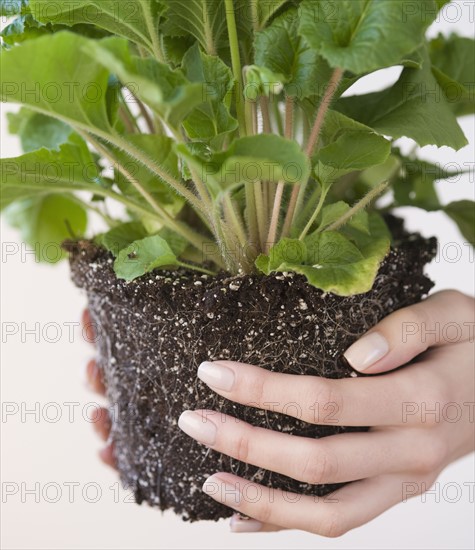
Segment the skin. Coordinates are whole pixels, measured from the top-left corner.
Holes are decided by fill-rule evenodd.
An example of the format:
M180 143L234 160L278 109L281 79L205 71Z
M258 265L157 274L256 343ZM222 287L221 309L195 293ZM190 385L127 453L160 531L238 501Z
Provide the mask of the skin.
M253 426L215 411L194 411L204 424L211 422L214 434L212 445L195 433L194 438L218 451L248 463L312 484L352 482L327 497L318 499L269 489L226 472L217 472L206 481L203 490L211 497L233 508L238 513L231 519L231 530L237 532L274 531L284 529L298 529L329 537L336 537L368 522L402 500L419 495L429 489L446 466L475 449L474 417L475 413L475 300L457 291L444 291L435 294L419 304L398 311L387 317L362 338L375 333L387 343L386 354L364 370L366 374L384 373L379 376L331 380L310 376L273 373L258 367L227 361L218 362L235 375L232 387L226 391L207 384L217 393L233 401L282 412L312 423L371 427L368 433L350 433L331 436L319 440L293 436ZM104 386L95 362L91 361L87 368L89 384L96 391L104 394ZM109 436L110 425L106 410L96 424L97 431L105 440ZM113 444L109 444L100 454L103 461L114 467ZM366 342L356 354L350 350L346 355L353 367L359 368L349 360L370 352ZM319 404L319 410L332 413L316 415L315 403ZM285 406L296 402L300 409Z

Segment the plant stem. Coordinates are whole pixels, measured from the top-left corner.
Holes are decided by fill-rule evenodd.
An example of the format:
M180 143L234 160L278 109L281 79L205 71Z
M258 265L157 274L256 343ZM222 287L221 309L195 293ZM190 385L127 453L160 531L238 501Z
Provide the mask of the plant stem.
M260 105L263 122L263 132L268 134L272 132L270 115L269 110L269 99L265 96L261 96L260 101Z
M266 235L265 229L266 230L265 224L266 220L266 213L264 209L262 190L262 183L260 181L253 183L255 203L257 224L258 229L259 239L261 249L264 249L265 245Z
M251 14L254 33L260 30L259 11L258 4L258 0L250 0L251 10Z
M225 215L228 220L231 227L235 233L242 247L246 245L246 236L244 228L241 220L230 195L227 192L224 197L223 204Z
M235 80L237 85L236 94L236 108L237 116L240 128L246 134L246 122L243 92L243 79L238 38L236 24L233 0L225 0L226 17L230 47L232 66Z
M280 135L284 135L284 128L281 114L279 108L279 103L278 99L274 96L271 101L272 110L273 114L273 118L276 124L277 128L277 133Z
M329 188L322 190L319 201L315 210L307 224L299 236L299 240L303 240L306 236L310 230L313 224L317 218L322 208L326 198Z
M151 134L160 133L162 132L157 132L157 129L152 117L146 108L142 101L135 97L135 99L137 103L140 110L141 114L145 121L148 129Z
M158 216L161 222L166 226L182 236L201 251L202 249L203 238L196 234L184 224L175 219L164 209L160 206L150 194L142 186L130 172L118 162L108 150L94 138L87 134L85 137L95 147L97 151L116 166L118 171L123 175L144 198L147 201Z
M280 207L282 199L284 188L284 182L280 181L277 186L271 220L265 250L267 254L275 243L280 212Z
M257 247L259 240L258 233L258 229L254 196L254 185L250 182L246 182L245 185L246 208L247 228L248 226L249 241L252 246L256 245Z
M337 220L326 228L324 230L330 231L334 231L338 229L347 223L354 215L368 206L372 200L373 200L386 190L389 184L385 181L373 189L369 192L359 201L342 216Z
M118 224L117 220L112 218L100 209L83 200L79 197L73 194L70 194L69 198L76 203L84 208L84 209L89 210L95 213L99 216L106 222L109 227L113 227Z
M288 96L286 97L285 112L285 137L290 140L293 139L294 129L294 102L292 97Z
M182 267L199 272L213 276L217 274L214 272L201 267L193 264L189 264L184 262L179 261L178 264L181 268Z
M312 155L319 138L322 127L327 113L333 99L343 76L343 70L337 67L333 72L319 107L307 146L306 151L307 155L310 159Z
M123 105L125 104L121 104L118 111L121 119L125 126L128 133L133 134L137 132L137 128L135 123L135 119L132 120L130 111Z
M283 196L285 182L280 181L277 186L273 207L270 225L266 245L266 252L268 252L275 243L280 214L282 198ZM294 102L289 95L286 99L285 116L285 137L292 140L293 134Z
M317 145L326 115L343 76L343 69L336 68L333 73L327 86L323 97L318 109L315 120L306 149L307 156L311 159L316 145ZM283 231L284 234L288 234L302 203L306 188L306 184L302 185L295 185L292 191Z
M167 183L173 189L179 194L183 196L196 210L204 212L204 209L197 196L188 189L187 189L185 185L162 169L158 163L152 159L145 153L122 137L120 136L111 136L107 135L106 139L143 164L149 171L157 176Z

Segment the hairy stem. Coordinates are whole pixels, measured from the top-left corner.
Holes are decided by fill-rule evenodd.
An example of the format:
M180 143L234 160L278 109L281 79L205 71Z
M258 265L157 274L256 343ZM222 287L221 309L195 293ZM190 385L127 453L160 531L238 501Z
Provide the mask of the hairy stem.
M259 238L257 221L255 204L254 195L254 187L253 183L247 182L245 183L246 211L246 215L249 239L249 243L253 246L257 247L259 242Z
M93 212L99 216L106 222L109 227L115 227L118 223L117 219L112 218L98 207L92 206L92 204L83 200L79 197L73 194L70 194L69 197L72 201L83 207L84 209L89 210Z
M272 109L273 119L277 128L277 131L278 135L284 135L284 128L281 114L279 108L279 102L275 96L274 96L271 101L271 105Z
M322 100L317 111L315 120L306 148L306 154L311 159L314 150L318 142L326 115L343 76L343 69L336 68L333 73L324 93ZM287 235L294 222L304 198L306 188L306 184L294 186L291 196L284 226L284 234Z
M251 9L251 13L253 28L254 32L258 32L260 30L259 11L258 4L258 0L250 0Z
M161 123L159 128L156 128L156 125L152 117L143 103L137 98L135 98L137 102L141 114L143 118L144 119L148 129L151 134L159 133L161 134L162 132ZM160 129L160 132L156 131Z
M303 240L307 235L318 216L324 204L329 189L322 189L320 196L319 201L316 208L307 224L299 236L299 240Z
M263 250L265 246L266 234L266 213L264 208L262 187L262 183L260 181L253 184L255 201L256 215L259 238L260 246Z
M225 0L226 17L232 64L233 72L237 87L235 95L236 99L236 110L240 128L245 134L246 125L246 121L244 105L243 90L243 79L238 38L236 24L233 0Z
M117 167L117 169L133 186L144 198L152 208L158 217L161 223L182 236L195 247L202 251L203 238L181 222L172 217L166 210L161 207L150 194L142 186L131 173L114 158L113 155L94 138L87 134L85 137L96 149L99 153Z
M157 176L167 183L173 189L179 194L183 196L197 211L205 211L197 196L191 191L181 182L165 171L157 162L153 160L145 153L121 136L111 136L107 135L106 139L121 149L133 158L137 160L146 167L149 171Z
M266 252L268 252L275 243L277 232L284 188L285 183L281 180L277 186L273 207L270 225L266 245ZM285 118L285 136L288 140L293 138L294 103L292 98L288 96L286 99Z
M306 149L306 153L309 158L311 157L320 136L320 134L326 115L343 76L343 70L337 67L333 72L317 112L315 120Z
M213 276L217 274L214 272L199 266L198 265L190 264L180 261L178 261L178 265L184 268L185 268Z
M265 96L261 96L260 101L260 107L262 116L263 124L263 132L267 134L272 133L271 121L270 117L269 106L269 99Z
M369 192L359 201L351 208L341 217L333 223L324 229L328 231L334 231L338 229L344 225L357 213L365 208L376 198L386 190L389 185L387 181L380 184Z

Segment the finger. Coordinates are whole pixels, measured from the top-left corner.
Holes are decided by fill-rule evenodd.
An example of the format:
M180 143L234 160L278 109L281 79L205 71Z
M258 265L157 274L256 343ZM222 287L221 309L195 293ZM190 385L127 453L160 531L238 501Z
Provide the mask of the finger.
M230 528L231 532L238 533L263 532L275 532L285 530L285 528L276 525L266 524L245 516L239 514L235 514L231 517L230 524Z
M116 463L114 443L112 442L104 448L99 451L99 456L102 461L107 465L115 469L117 469L117 465Z
M344 354L350 365L356 370L370 374L383 372L394 369L408 362L430 347L466 341L474 336L475 318L474 299L456 291L443 291L435 294L420 303L399 310L385 318L350 347Z
M420 403L422 399L428 410L439 405L445 399L442 390L431 388L436 382L428 379L427 372L422 363L402 371L398 371L381 376L335 380L315 376L278 373L250 365L228 361L203 362L198 369L198 377L216 392L228 399L241 404L281 413L313 424L341 426L381 426L417 423L416 417L404 417L403 403Z
M105 441L107 441L109 437L111 429L111 421L109 411L105 408L102 407L95 410L93 417L91 419L94 429L99 436Z
M347 433L324 437L319 439L295 436L254 426L230 416L214 411L185 411L179 418L179 427L190 436L213 449L243 462L263 468L309 484L330 484L358 480L383 474L416 469L419 456L425 456L424 441L418 430L393 430L389 429L363 433Z
M87 383L92 390L101 395L106 395L106 389L103 380L102 372L97 365L97 362L93 359L88 362L86 370Z
M289 529L299 529L329 537L341 536L350 530L366 523L397 503L401 500L404 480L399 476L380 476L352 483L326 497L320 498L295 494L265 487L238 477L232 474L220 472L209 477L203 485L203 491L213 499L232 508L238 512L265 524L277 525Z
M82 333L85 341L94 345L96 341L96 335L95 324L92 320L89 310L85 309L82 315L82 323L83 329Z

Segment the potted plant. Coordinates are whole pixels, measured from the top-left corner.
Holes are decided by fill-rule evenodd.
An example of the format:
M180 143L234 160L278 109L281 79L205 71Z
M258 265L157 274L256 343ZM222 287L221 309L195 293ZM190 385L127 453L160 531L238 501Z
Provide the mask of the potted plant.
M20 137L25 154L1 161L1 204L8 217L43 260L56 261L66 254L50 244L67 242L74 282L88 293L89 310L98 332L98 358L114 408L113 429L117 462L123 481L134 490L137 501L175 510L186 519L218 519L232 512L199 491L204 477L221 468L271 486L324 496L336 486L310 486L242 463L205 448L175 429L178 416L186 408L219 408L235 417L291 433L319 437L350 429L332 424L330 410L317 426L215 397L196 377L196 369L203 360L233 359L277 370L337 378L357 375L341 355L355 339L392 311L420 300L433 286L422 270L435 254L435 240L408 233L390 211L401 205L447 212L467 240L474 243L474 203L467 200L442 205L433 184L455 173L416 158L417 146L431 144L459 149L468 143L456 118L473 113L474 41L454 35L427 40L426 31L446 1L209 0L58 1L40 0L1 0L1 14L12 18L2 32L1 101L23 104L19 113L9 115L10 131ZM394 65L402 68L398 80L387 89L360 96L345 92L363 76ZM87 233L88 216L102 219L108 228L93 236ZM409 153L402 152L398 138L411 137L416 147Z

